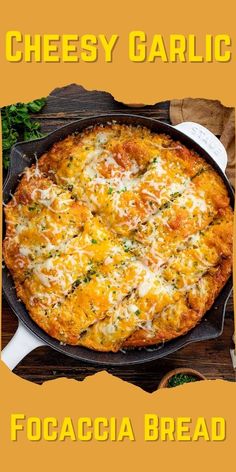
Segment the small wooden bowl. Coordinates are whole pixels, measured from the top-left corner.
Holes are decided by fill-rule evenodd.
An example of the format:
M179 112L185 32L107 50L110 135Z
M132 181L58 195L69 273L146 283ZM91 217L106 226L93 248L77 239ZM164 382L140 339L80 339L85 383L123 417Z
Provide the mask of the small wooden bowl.
M179 374L184 374L191 375L195 377L199 380L206 380L206 377L196 370L189 368L177 368L167 373L162 379L158 387L158 389L165 388L167 388L168 383L171 377L172 378L174 375Z

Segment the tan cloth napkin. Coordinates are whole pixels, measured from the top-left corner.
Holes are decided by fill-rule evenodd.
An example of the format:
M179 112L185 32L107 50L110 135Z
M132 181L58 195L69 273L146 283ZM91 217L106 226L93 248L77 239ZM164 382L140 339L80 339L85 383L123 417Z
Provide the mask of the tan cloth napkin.
M227 175L233 186L235 186L235 165L236 161L235 156L235 109L223 106L218 100L196 99L190 99L176 100L172 100L170 106L170 119L173 125L179 124L184 121L191 121L196 122L204 126L218 136L225 147L228 155L228 163L226 171Z

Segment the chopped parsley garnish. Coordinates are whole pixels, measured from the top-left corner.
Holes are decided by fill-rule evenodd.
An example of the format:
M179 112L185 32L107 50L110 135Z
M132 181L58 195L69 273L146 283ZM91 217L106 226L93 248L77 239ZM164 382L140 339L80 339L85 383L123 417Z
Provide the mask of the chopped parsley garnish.
M171 195L172 198L176 198L182 194L180 192L176 192L172 194Z
M30 211L35 211L33 210L37 209L38 205L37 203L33 203L32 205L28 207L29 212Z
M131 250L132 246L132 241L128 240L127 240L123 242L124 250L125 252L129 252Z
M166 202L162 207L164 209L171 207L170 206L170 202Z
M127 187L124 187L124 188L118 191L118 193L122 193L127 191Z
M199 176L204 172L205 172L206 169L203 167L199 169L198 172L191 178L193 179Z
M83 283L88 283L91 279L91 277L87 276L85 277L84 277L83 281L85 282Z
M80 279L76 279L73 283L72 286L74 289L80 285L81 284L81 280Z

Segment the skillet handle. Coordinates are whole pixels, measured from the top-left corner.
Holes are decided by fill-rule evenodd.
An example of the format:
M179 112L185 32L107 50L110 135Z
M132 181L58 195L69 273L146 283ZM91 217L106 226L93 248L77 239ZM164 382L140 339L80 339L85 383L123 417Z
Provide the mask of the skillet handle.
M2 350L1 355L1 360L8 366L10 370L13 370L17 365L25 356L36 348L46 344L34 335L33 335L20 321L16 332L6 347Z
M203 126L197 123L191 122L184 122L174 126L174 127L182 132L199 144L202 148L206 150L215 161L224 173L227 165L227 153L223 145L219 140L213 133Z

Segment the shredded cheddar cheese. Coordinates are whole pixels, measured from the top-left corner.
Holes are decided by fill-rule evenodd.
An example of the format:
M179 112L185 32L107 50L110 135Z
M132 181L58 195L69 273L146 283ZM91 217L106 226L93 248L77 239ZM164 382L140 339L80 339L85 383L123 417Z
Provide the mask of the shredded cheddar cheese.
M57 143L30 168L26 170L15 193L5 208L7 230L4 242L4 259L13 276L18 296L25 304L30 315L41 328L61 342L83 346L101 351L117 351L122 348L144 346L166 341L181 335L193 328L212 304L231 273L232 251L233 214L225 186L219 175L197 154L165 135L158 135L145 128L112 123L87 129L83 133L72 135Z

